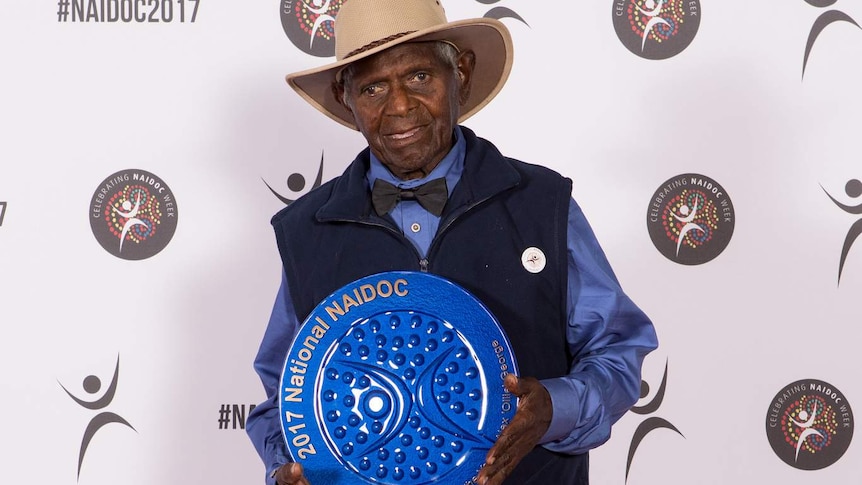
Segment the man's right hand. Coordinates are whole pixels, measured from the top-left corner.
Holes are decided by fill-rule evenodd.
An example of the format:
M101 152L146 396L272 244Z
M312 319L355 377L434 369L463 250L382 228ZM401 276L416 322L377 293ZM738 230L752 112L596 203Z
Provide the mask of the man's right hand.
M297 463L287 463L279 468L276 472L275 477L277 485L311 485L305 476L304 477L302 466Z

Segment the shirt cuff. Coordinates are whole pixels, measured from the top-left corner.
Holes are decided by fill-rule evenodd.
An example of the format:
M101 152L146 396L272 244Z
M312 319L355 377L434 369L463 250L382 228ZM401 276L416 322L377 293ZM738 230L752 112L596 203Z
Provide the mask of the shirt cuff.
M281 445L280 436L279 441L275 444L271 444L272 447L269 451L270 460L267 462L271 465L267 471L266 480L267 485L276 485L275 474L278 469L285 464L291 461L286 455L286 449Z
M578 399L571 386L566 378L554 378L540 381L542 385L546 388L551 398L553 413L550 425L544 436L540 439L539 444L542 445L562 439L570 435L577 423L577 417L579 413Z
M266 479L266 485L276 485L275 473L276 473L278 469L281 465L275 465L272 469L267 472Z

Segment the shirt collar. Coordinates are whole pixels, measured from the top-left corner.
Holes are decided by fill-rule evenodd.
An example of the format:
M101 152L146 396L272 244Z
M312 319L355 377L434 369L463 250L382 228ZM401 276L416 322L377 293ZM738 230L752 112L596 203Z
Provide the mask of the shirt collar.
M370 163L366 178L370 189L376 180L380 179L402 188L414 188L436 178L445 178L450 197L463 172L466 149L466 143L460 127L456 126L454 130L455 143L451 150L431 172L423 178L410 180L402 180L394 176L372 152L370 152Z

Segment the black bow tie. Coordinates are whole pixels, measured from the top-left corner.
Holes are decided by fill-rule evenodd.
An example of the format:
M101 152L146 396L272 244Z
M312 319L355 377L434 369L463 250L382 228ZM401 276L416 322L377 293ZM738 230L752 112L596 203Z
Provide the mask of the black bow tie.
M372 202L376 212L380 216L387 214L402 200L415 200L424 208L436 216L440 216L448 198L448 192L445 179L439 178L430 181L420 186L410 189L403 189L380 179L375 180L372 190Z

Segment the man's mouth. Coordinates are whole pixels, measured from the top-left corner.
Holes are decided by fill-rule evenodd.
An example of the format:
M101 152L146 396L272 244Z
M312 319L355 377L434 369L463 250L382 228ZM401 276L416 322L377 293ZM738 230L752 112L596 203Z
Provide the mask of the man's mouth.
M416 127L409 130L402 132L386 135L386 137L397 141L406 139L411 137L415 135L422 127Z

